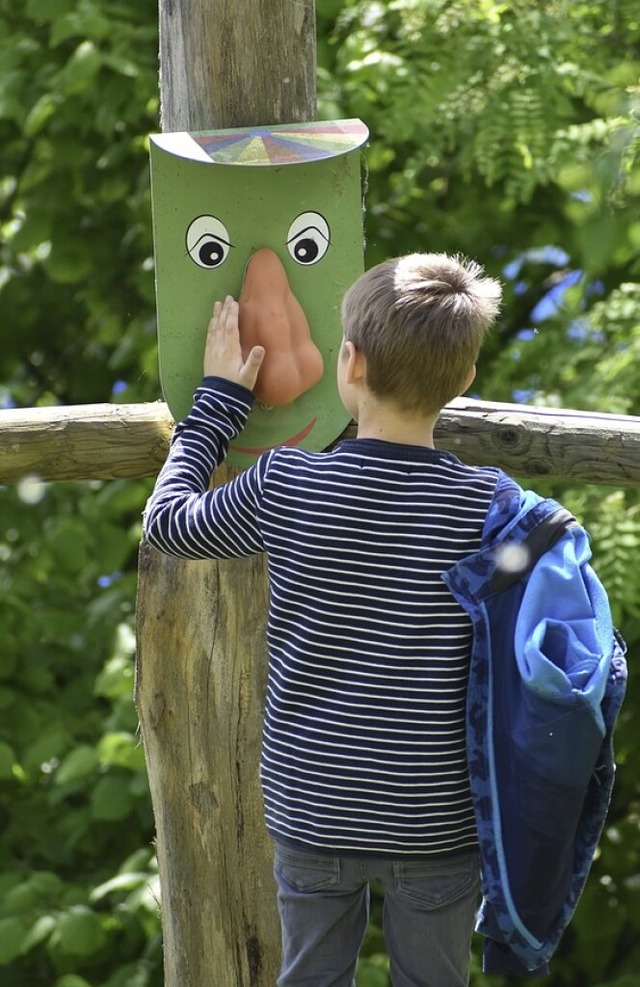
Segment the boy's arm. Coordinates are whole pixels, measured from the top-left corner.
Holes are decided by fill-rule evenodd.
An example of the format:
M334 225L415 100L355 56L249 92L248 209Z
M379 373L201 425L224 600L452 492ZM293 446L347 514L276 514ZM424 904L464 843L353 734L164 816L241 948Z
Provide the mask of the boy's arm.
M185 558L223 558L252 554L263 550L262 538L256 518L258 501L266 460L261 461L224 486L212 490L208 489L212 472L225 458L229 442L240 433L247 419L254 399L248 385L254 385L264 351L257 347L243 362L237 331L237 304L229 298L222 304L216 303L209 327L204 363L205 379L196 394L193 410L175 429L168 458L160 473L145 510L144 531L149 542L164 553Z

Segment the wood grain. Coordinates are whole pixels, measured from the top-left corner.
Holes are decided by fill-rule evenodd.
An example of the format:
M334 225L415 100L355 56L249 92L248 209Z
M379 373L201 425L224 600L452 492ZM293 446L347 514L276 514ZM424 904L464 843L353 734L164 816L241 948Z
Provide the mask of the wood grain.
M437 447L451 451L470 464L496 465L515 475L626 486L640 485L640 418L470 400L460 398L443 410L435 432ZM46 481L77 480L105 480L156 475L166 457L174 423L164 402L146 404L116 405L106 404L0 412L0 484L12 484L27 476L37 476ZM356 428L351 424L343 435L353 437Z
M228 987L275 984L279 960L279 933L269 840L265 830L258 770L267 661L265 639L267 581L263 556L225 562L185 562L160 555L147 544L141 546L138 591L138 640L136 698L144 742L156 829L161 888L166 987Z
M217 562L185 562L162 557L143 544L139 569L137 703L141 722L156 823L162 907L166 987L273 987L278 973L280 932L271 872L271 852L264 825L258 771L266 663L265 638L268 586L263 557ZM159 0L161 125L164 131L193 131L307 121L315 118L315 8L312 0ZM221 483L235 474L224 465L216 476Z

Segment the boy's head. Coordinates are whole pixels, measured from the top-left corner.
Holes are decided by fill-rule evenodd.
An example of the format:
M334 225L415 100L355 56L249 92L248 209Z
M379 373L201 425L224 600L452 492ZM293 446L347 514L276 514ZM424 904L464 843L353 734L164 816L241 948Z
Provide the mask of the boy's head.
M502 288L497 280L485 276L482 267L477 262L440 253L416 253L386 261L365 272L346 293L342 307L342 321L345 340L350 342L365 356L367 371L366 382L370 391L380 398L392 401L403 411L433 415L463 390L474 367L484 336L498 315Z

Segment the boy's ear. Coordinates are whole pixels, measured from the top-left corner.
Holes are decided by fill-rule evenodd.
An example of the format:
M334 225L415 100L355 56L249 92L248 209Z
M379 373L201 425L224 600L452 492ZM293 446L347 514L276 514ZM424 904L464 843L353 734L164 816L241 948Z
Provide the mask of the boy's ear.
M349 384L356 384L361 382L366 379L366 359L360 350L357 349L352 341L345 341L344 345L347 362L345 378Z
M460 391L460 395L464 394L472 384L475 379L476 375L476 365L474 364L471 368L468 374Z

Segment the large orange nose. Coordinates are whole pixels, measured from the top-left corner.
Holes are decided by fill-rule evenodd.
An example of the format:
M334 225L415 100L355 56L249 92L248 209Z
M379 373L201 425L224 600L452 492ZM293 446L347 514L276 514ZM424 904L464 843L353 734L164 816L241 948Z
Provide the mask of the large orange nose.
M281 407L289 404L321 380L324 368L322 355L312 340L308 322L302 307L290 288L285 270L279 258L271 249L262 248L251 256L247 266L239 302L239 327L242 350L245 357L254 345L262 345L266 351L254 391L259 401L268 406Z

